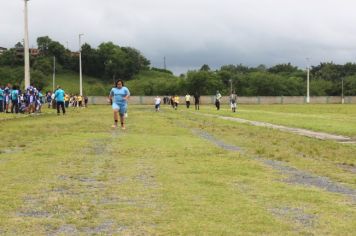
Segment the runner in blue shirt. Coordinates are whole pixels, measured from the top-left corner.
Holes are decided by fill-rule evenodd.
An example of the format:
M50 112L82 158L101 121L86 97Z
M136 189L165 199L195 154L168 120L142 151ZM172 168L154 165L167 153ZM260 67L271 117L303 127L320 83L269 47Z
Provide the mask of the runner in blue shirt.
M112 108L114 112L114 123L113 128L117 128L118 118L118 114L120 114L120 118L121 126L122 129L125 129L125 114L127 111L127 101L130 95L130 93L127 87L124 87L124 84L122 80L118 80L116 84L116 87L112 88L110 92L109 98L112 103Z

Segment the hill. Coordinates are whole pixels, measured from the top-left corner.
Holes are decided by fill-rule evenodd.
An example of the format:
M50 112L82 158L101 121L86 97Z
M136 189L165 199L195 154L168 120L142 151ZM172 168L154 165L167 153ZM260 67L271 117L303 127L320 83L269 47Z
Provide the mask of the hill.
M133 79L129 81L125 81L125 85L129 88L132 94L139 95L148 95L165 94L173 89L178 87L180 79L173 75L167 73L151 70L145 70L136 75L135 75ZM109 92L114 82L108 81L106 82L99 78L83 75L83 91L84 95L95 96L106 96ZM79 74L72 71L62 70L56 74L55 85L59 85L67 92L71 94L79 94ZM21 66L14 67L2 66L0 69L0 85L6 85L7 83L18 84L23 88L23 81L20 79L23 78L23 67ZM38 87L38 80L45 80L40 82L44 85L42 91L53 91L53 75L45 75L41 74L41 77L38 77L38 73L31 72L31 81Z
M83 84L83 91L84 95L97 96L103 96L108 94L108 92L112 86L112 84L106 83L96 78L84 75L82 80ZM64 72L56 75L56 79L55 83L56 85L60 85L65 91L71 94L79 94L79 74L68 71ZM50 83L46 86L45 86L43 90L46 91L51 91L53 88L53 81L51 76L50 81Z

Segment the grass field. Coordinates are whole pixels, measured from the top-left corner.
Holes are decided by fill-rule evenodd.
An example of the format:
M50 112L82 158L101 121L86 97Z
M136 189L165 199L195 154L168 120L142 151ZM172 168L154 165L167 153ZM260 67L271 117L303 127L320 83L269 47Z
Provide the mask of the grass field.
M303 128L311 130L336 134L345 135L356 138L356 105L352 104L310 104L306 105L239 105L237 113L232 113L228 105L222 106L221 110L217 111L213 106L202 106L200 112L205 113L243 118L248 120L259 121L288 126L289 127Z
M164 106L161 112L154 112L153 106L130 106L126 130L111 130L112 112L110 106L92 106L87 109L69 109L66 116L57 116L54 110L45 110L41 116L23 116L0 114L0 124L3 135L0 144L0 235L316 235L353 235L356 230L356 145L319 140L270 129L203 116L198 113L218 114L211 107L203 106L199 112L181 107L176 111ZM343 130L343 134L355 136L354 127L344 128L354 124L355 107L351 106L347 109L332 106L317 106L313 109L292 105L288 106L241 106L236 116L287 125L311 127L317 123L324 122L320 129L324 131ZM225 106L218 115L232 115ZM326 127L330 120L332 128ZM338 117L347 117L340 122Z

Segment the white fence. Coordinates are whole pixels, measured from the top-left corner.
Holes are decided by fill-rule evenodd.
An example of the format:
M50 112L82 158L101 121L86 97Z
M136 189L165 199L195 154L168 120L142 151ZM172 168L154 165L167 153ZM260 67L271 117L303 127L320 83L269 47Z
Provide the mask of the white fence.
M255 97L238 97L237 102L240 104L306 104L306 97L302 96L257 96ZM310 104L342 104L342 97L338 96L317 96L315 97L310 97ZM154 96L132 96L128 99L130 104L145 105L149 105L154 104ZM103 96L89 96L89 104L99 105L102 104L108 104L108 98ZM200 100L200 104L214 104L214 96L201 96ZM356 104L356 96L348 96L344 97L344 104ZM229 104L229 96L225 96L221 100L222 104ZM185 103L185 97L181 95L180 100L181 103ZM191 98L191 103L195 104L194 103L194 98ZM163 96L161 96L162 100L163 102Z

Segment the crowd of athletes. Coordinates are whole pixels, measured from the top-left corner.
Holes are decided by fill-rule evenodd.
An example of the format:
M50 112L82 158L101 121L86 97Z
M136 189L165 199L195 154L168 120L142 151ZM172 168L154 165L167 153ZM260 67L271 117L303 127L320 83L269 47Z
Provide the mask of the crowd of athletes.
M169 97L170 96L164 96L163 99L163 103L169 105L171 105L173 109L177 110L178 106L180 102L180 97L177 95ZM236 112L237 104L237 96L235 92L235 91L231 93L229 97L229 101L232 112ZM220 105L222 97L222 96L219 91L217 91L214 98L215 102L215 107L216 105L217 110L220 110ZM195 108L195 110L199 110L200 100L200 95L196 92L193 96ZM160 110L161 101L161 98L157 95L154 100L155 108L156 112ZM189 94L186 95L185 96L185 102L186 108L190 109L189 108L191 104L191 98L192 96Z
M31 85L24 90L21 90L19 86L15 85L8 84L4 86L0 85L0 112L9 113L19 113L26 114L41 113L41 111L43 104L48 104L48 108L52 107L54 110L56 107L55 91L50 91L42 92L41 89L37 89L34 85ZM64 105L66 108L71 107L87 107L88 101L88 97L84 96L69 94L66 93L64 97Z

